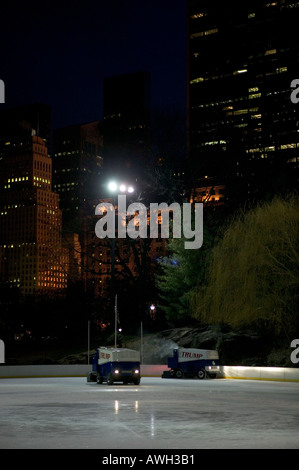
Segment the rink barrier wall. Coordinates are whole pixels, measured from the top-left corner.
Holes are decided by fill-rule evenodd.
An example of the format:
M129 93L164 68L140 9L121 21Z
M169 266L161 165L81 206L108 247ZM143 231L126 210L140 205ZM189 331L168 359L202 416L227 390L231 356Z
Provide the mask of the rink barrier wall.
M10 365L0 364L0 378L28 378L51 377L86 377L91 370L91 365L41 365ZM221 371L218 378L235 379L264 380L295 382L299 382L299 368L262 367L230 366L221 366ZM146 377L161 377L163 371L168 370L168 367L164 365L141 365L141 376Z
M299 382L299 368L266 367L237 366L222 366L220 375L222 378L233 379L240 379L263 380L282 381L295 382Z

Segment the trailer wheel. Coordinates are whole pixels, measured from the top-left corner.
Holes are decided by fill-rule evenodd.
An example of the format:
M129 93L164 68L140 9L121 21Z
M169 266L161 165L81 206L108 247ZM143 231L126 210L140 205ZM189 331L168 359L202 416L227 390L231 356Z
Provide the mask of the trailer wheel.
M179 369L175 371L175 377L179 379L183 377L183 371L180 369Z
M110 373L107 378L107 385L113 385L113 379Z
M199 369L197 374L198 378L202 380L203 379L206 377L206 373L204 369Z

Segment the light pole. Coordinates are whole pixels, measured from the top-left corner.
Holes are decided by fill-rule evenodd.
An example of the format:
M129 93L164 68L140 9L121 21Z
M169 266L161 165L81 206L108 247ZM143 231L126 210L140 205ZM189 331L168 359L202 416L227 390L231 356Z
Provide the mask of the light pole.
M115 264L115 237L116 236L112 237L111 254L111 298L114 299L114 305L115 327L115 349L117 346L117 324L118 320L117 307L117 295L115 292L114 278ZM113 180L108 183L108 189L111 194L112 192L112 201L115 212L116 210L116 194L119 192L125 194L125 193L132 194L134 191L134 187L130 185L123 183L120 184Z
M156 306L153 304L151 304L150 309L151 313L150 314L152 320L154 320L156 315Z
M141 320L140 333L140 356L141 364L143 364L143 324Z
M88 319L87 332L87 343L88 347L87 350L88 348L87 359L87 363L89 366L89 362L90 346L90 322Z

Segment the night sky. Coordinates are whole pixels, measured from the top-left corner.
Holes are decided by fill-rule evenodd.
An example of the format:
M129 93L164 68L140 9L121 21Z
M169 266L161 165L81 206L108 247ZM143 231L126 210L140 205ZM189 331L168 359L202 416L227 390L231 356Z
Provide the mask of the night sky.
M52 106L52 126L58 127L95 120L102 120L103 104L103 78L143 70L151 72L152 90L152 108L184 110L186 99L186 13L185 0L127 0L91 0L31 1L27 2L6 2L6 5L1 4L0 53L0 78L5 82L5 103L1 107L10 107L39 102Z

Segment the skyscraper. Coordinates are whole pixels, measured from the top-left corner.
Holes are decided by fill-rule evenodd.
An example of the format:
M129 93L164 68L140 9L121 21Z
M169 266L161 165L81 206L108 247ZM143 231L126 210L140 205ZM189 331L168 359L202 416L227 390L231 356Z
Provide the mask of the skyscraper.
M297 35L299 16L299 2L284 0L272 2L268 0L250 0L239 2L221 2L214 0L188 0L188 105L189 161L194 179L209 179L210 185L225 184L229 196L240 200L264 197L268 194L282 193L293 190L298 185L299 109L291 100L291 82L298 76L299 43Z
M104 164L105 174L115 177L119 175L121 178L134 180L143 173L145 167L148 163L150 120L150 76L148 72L140 71L139 72L106 78L104 82L104 120L103 124L104 138Z
M2 141L0 165L0 279L3 284L12 287L18 287L24 295L55 294L63 292L67 285L67 252L62 248L61 235L61 212L59 208L59 196L51 190L52 178L52 161L48 153L48 149L43 139L34 135L31 137L17 138L10 140Z
M103 160L102 152L103 140L101 123L98 121L88 123L70 126L54 130L53 153L53 184L54 190L60 195L60 205L63 215L63 221L68 224L69 228L74 231L81 231L77 224L83 224L82 218L92 212L92 204L101 194L100 177Z

